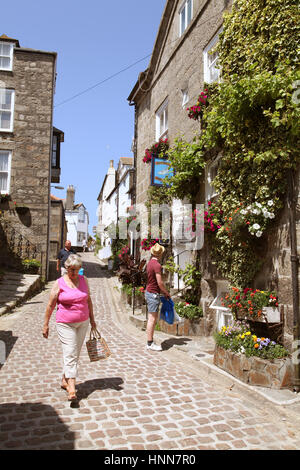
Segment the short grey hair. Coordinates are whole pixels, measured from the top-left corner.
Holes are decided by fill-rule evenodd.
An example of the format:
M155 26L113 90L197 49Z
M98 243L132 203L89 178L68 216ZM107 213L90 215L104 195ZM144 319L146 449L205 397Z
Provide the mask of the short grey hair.
M74 254L71 254L67 259L65 262L65 268L67 269L71 267L80 269L82 267L82 263L81 259L78 255Z

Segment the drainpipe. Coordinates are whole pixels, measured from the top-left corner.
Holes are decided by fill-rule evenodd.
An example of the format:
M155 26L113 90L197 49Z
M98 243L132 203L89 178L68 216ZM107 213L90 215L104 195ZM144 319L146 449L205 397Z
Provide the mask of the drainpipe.
M294 390L299 393L300 390L300 356L299 352L300 346L300 321L299 298L299 282L298 275L299 257L297 251L297 242L296 219L296 210L297 198L295 189L294 176L293 171L289 169L288 184L289 188L288 195L289 219L291 253L291 268L292 284L293 306L293 333L294 345L293 349L297 349L296 359L293 360L294 368Z

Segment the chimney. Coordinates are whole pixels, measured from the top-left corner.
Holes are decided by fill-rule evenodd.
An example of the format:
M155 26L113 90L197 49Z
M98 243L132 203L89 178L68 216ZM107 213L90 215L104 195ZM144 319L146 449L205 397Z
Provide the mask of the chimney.
M73 210L74 206L75 194L75 189L73 185L69 185L67 189L66 206L66 210Z

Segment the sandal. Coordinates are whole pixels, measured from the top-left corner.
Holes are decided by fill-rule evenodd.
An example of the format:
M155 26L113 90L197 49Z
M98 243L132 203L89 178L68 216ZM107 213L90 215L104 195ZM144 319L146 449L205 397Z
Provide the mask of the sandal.
M73 394L68 393L68 401L75 402L78 400L77 397L76 393L71 393Z

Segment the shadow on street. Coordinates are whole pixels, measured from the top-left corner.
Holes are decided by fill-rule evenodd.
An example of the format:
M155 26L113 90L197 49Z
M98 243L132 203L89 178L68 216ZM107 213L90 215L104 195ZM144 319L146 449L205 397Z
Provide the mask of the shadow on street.
M193 341L189 338L169 338L161 343L161 346L163 350L167 350L171 348L176 345L181 346L187 345L189 341Z
M0 420L1 424L0 431L0 449L13 450L28 450L32 449L43 450L74 450L75 433L71 431L58 415L53 407L40 403L9 403L0 405Z
M86 381L77 385L76 387L77 391L78 403L82 400L87 398L94 392L98 390L102 390L111 389L119 391L124 390L121 386L123 383L123 379L119 377L109 377L111 378L94 379Z

